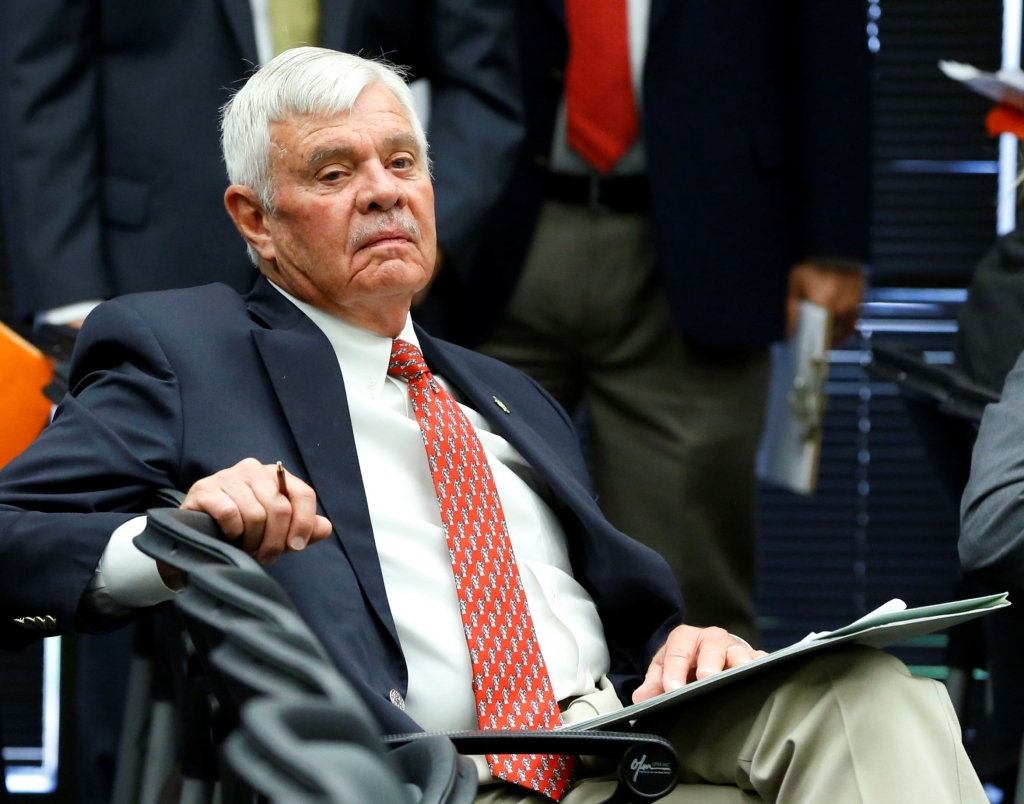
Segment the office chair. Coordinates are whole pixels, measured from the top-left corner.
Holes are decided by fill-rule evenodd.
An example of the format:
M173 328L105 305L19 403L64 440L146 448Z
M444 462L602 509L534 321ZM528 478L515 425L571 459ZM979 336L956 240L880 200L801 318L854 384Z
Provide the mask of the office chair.
M151 510L148 529L135 540L143 552L188 574L188 585L176 600L200 654L227 723L238 724L245 702L257 695L285 696L311 692L370 720L368 711L330 661L318 640L296 614L284 592L256 562L237 549L215 538L216 526L207 515L168 509ZM558 753L597 755L619 761L619 787L610 801L653 801L674 789L678 774L676 757L670 743L657 736L610 732L580 732L478 731L441 735L419 734L393 735L382 739L410 775L417 774L421 789L442 791L443 785L430 783L430 779L471 777L475 788L475 774L466 760L459 761L435 746L428 750L416 745L424 741L450 740L459 754ZM659 774L637 773L629 767L643 755L663 769ZM437 802L455 801L438 797Z

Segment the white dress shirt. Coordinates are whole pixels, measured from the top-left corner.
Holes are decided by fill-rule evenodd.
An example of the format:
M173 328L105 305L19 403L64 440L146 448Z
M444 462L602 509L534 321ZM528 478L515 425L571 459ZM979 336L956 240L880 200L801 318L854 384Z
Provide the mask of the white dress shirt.
M410 404L406 382L386 375L393 340L352 325L282 292L324 332L335 350L343 376L358 458L387 596L409 672L406 712L427 730L472 729L478 726L472 683L472 671L447 544L420 430ZM506 440L491 432L485 418L460 402L482 443L495 480L538 639L558 701L592 692L609 668L609 655L595 604L573 576L564 531L542 496L546 493L528 463ZM150 605L173 595L160 581L153 562L137 551L129 537L115 533L100 563L94 584L102 585L103 593L124 606ZM418 340L410 319L399 337L418 346ZM138 518L118 528L133 534L142 530ZM437 378L450 393L451 387Z
M637 112L641 119L643 73L648 41L651 0L627 0L627 25L631 75ZM549 166L552 172L580 175L592 175L596 171L568 143L566 137L566 105L564 95L558 110L552 143ZM610 172L613 176L642 175L646 173L646 157L641 133L627 152L623 155Z

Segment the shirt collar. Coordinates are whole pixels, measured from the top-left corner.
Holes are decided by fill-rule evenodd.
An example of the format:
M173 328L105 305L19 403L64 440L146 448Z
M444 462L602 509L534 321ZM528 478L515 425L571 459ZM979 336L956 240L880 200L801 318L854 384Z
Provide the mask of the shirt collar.
M378 400L386 380L391 354L393 339L354 325L295 297L270 281L271 286L288 299L318 326L330 342L336 354L348 395L362 394ZM411 316L407 315L406 321L399 338L420 347Z

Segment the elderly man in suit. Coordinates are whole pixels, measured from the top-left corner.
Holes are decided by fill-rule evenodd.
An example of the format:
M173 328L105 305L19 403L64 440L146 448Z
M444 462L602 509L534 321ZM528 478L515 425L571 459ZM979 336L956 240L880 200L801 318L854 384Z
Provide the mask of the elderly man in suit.
M267 565L386 730L549 727L646 699L760 655L724 629L686 626L679 591L664 560L615 529L599 511L568 415L536 382L508 366L429 336L409 321L411 298L429 281L437 245L427 145L407 88L390 68L349 55L305 47L277 56L236 95L225 112L226 206L262 273L246 298L221 285L124 297L99 306L83 327L72 369L72 389L44 436L0 474L0 626L9 641L24 623L50 623L55 631L109 627L134 609L173 597L170 573L139 554L130 540L145 524L139 514L159 487L188 489L183 507L212 514L228 536ZM679 749L689 782L675 800L703 802L984 802L984 794L963 750L954 716L940 684L912 677L896 659L875 650L839 651L761 676L678 712L664 728ZM576 758L540 756L481 766L481 802L604 801L612 783L588 778ZM288 468L284 487L276 481L278 459Z
M100 300L127 293L185 287L217 280L245 293L255 276L220 205L225 186L217 129L219 108L257 66L295 44L318 44L348 52L389 57L431 81L431 124L437 186L439 237L448 265L456 267L471 259L481 219L496 201L522 137L512 6L505 0L387 0L146 0L7 0L0 5L0 170L16 315L54 323L78 323ZM201 249L179 236L185 230Z

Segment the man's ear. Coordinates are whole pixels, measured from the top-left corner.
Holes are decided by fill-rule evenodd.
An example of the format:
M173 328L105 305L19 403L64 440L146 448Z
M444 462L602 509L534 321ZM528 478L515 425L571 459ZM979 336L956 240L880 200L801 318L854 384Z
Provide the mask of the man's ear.
M266 223L267 213L253 188L241 185L230 185L225 192L224 204L237 229L264 261L273 262L276 258L276 252Z

